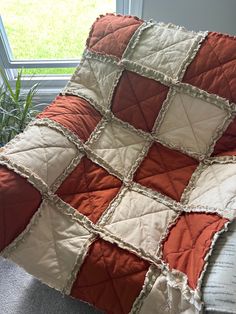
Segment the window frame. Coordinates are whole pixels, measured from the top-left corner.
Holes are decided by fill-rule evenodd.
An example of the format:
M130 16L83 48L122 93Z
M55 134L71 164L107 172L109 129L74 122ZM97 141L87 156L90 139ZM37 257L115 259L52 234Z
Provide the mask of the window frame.
M8 38L0 15L0 65L9 81L12 86L14 86L17 76L17 69L24 68L28 69L31 68L66 68L70 67L74 68L78 66L80 61L79 59L54 59L46 60L48 59L32 60L22 60L14 59ZM36 99L36 102L48 102L52 100L65 85L69 79L71 75L66 74L52 75L49 74L45 75L37 75L33 76L27 75L23 75L22 80L22 88L27 90L37 83L39 84L39 88ZM142 18L143 8L143 0L116 0L116 14L123 14L134 15Z

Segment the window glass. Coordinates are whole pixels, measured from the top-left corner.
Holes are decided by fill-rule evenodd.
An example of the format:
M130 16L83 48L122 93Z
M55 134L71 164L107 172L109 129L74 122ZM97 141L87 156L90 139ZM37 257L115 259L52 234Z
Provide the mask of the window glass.
M38 1L32 0L0 0L0 12L3 22L13 54L14 59L65 59L80 58L85 46L85 41L88 35L91 25L97 16L109 12L115 12L116 4L116 0L42 0ZM27 69L27 73L34 73L34 70ZM37 73L41 72L46 74L45 70L38 70ZM58 73L55 69L51 72ZM72 71L67 69L67 73Z

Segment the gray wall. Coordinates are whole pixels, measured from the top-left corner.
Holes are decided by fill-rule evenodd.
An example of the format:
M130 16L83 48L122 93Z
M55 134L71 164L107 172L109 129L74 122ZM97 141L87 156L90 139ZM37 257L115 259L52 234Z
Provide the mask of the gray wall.
M236 0L143 0L143 18L147 20L151 18L158 21L169 22L179 25L184 26L190 30L205 30L214 31L236 35Z

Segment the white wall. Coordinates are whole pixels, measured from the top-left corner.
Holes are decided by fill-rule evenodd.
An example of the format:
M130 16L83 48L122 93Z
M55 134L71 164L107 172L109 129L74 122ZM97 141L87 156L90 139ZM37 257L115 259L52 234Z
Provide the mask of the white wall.
M178 25L184 26L190 30L205 30L214 31L236 35L236 0L143 0L143 18L147 20L151 18L158 21L167 22L171 22Z

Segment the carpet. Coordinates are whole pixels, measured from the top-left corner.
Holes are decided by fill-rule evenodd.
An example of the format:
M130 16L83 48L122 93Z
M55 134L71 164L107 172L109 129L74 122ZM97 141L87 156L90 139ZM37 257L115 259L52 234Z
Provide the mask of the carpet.
M43 284L28 274L21 268L9 261L2 258L0 258L0 314L102 314L87 304L63 295L57 291Z

